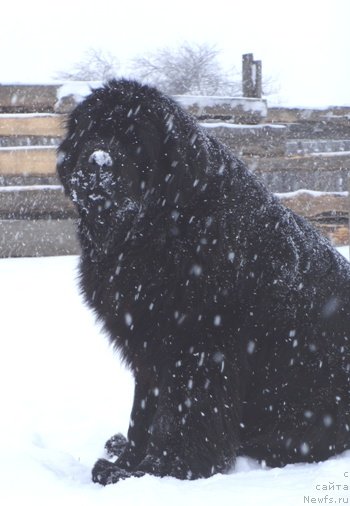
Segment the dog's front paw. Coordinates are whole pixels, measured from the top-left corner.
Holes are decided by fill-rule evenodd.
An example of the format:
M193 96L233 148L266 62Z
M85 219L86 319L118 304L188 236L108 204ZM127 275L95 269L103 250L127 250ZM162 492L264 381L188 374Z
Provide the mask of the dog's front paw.
M133 476L138 477L142 477L145 473L139 471L132 473L125 470L121 468L116 464L104 459L99 459L94 466L92 470L92 481L100 484L104 486L115 483L119 481Z
M116 483L121 479L125 479L132 475L123 469L119 468L116 464L104 459L99 459L95 464L92 470L92 481L100 484L105 486L106 485Z
M110 438L105 444L105 449L107 453L108 456L112 458L114 457L118 457L121 455L127 444L127 439L120 433L118 433Z

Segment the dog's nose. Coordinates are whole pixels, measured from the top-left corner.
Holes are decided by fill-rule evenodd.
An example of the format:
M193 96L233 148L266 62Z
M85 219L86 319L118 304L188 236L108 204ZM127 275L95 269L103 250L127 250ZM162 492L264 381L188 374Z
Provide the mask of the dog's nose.
M113 161L109 153L105 151L101 150L96 150L90 155L89 160L88 160L90 164L93 164L98 166L101 168L105 167L109 167L113 165Z

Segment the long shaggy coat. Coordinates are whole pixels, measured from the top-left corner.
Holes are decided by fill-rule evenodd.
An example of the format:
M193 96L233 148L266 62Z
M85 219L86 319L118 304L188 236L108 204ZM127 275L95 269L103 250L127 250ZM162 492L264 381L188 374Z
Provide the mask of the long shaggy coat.
M175 102L155 89L132 81L119 80L94 91L71 113L66 137L59 147L58 174L66 191L76 205L80 216L78 230L81 245L80 282L86 301L103 323L108 336L132 371L135 379L135 393L127 439L119 434L106 443L109 454L118 456L117 461L99 460L93 470L93 480L105 484L146 473L192 479L230 470L237 455L247 455L264 461L270 466L323 460L350 447L350 265L303 219L284 207L226 147L208 134ZM121 385L116 385L115 402Z

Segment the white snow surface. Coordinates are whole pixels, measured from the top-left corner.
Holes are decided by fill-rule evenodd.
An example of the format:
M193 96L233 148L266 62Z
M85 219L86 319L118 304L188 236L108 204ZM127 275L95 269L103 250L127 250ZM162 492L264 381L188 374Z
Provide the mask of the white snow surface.
M349 193L348 191L339 191L341 192L332 191L326 192L328 191L318 191L306 189L301 189L294 191L290 192L278 193L278 192L274 194L277 198L293 198L297 197L301 195L307 195L311 197L333 196L340 197L348 197Z
M227 505L292 506L324 502L326 496L341 504L349 502L349 492L343 488L350 485L350 452L322 463L289 465L281 469L264 469L255 462L241 457L232 473L194 481L180 481L170 477L162 478L151 476L129 479L107 487L90 482L90 471L96 459L103 456L103 444L110 436L118 432L126 433L133 395L133 382L131 376L123 367L107 343L92 315L82 302L76 283L78 257L64 257L28 259L0 259L0 295L2 334L0 360L1 407L0 426L0 504L8 506L23 504L31 506L64 505L84 506L131 505L153 506L192 505ZM342 253L348 255L349 248L341 248Z
M92 90L101 87L103 83L100 81L67 81L62 84L57 90L57 97L58 101L59 101L72 95L77 103L78 103L91 94Z
M43 145L39 145L33 146L28 145L24 146L12 146L0 147L0 151L5 151L9 152L18 151L26 151L51 150L55 150L55 146L50 145L50 146Z
M60 185L52 185L46 184L48 185L24 185L12 186L14 185L6 186L0 186L0 192L26 192L30 191L34 192L48 190L54 190L63 192L64 191L62 186Z
M270 129L285 129L286 127L285 125L271 124L262 124L264 123L256 124L241 124L225 122L212 122L209 121L200 123L201 127L208 128L208 129L213 128L219 128L240 129L244 129L257 130L269 128Z

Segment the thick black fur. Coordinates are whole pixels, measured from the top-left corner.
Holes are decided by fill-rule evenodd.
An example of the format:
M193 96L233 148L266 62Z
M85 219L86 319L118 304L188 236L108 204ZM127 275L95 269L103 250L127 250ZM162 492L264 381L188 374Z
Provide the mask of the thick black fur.
M119 435L107 443L109 453L118 456L115 463L99 459L93 471L93 480L105 484L130 476L141 476L145 473L193 480L229 470L240 453L263 460L270 466L281 466L289 463L319 461L350 448L350 265L307 222L284 207L226 147L202 130L179 105L153 88L122 79L94 91L71 114L66 138L59 147L58 173L66 191L75 203L80 214L79 235L82 251L80 268L82 290L88 303L102 321L111 340L131 369L135 378L135 394L127 440ZM122 385L116 385L115 403Z

